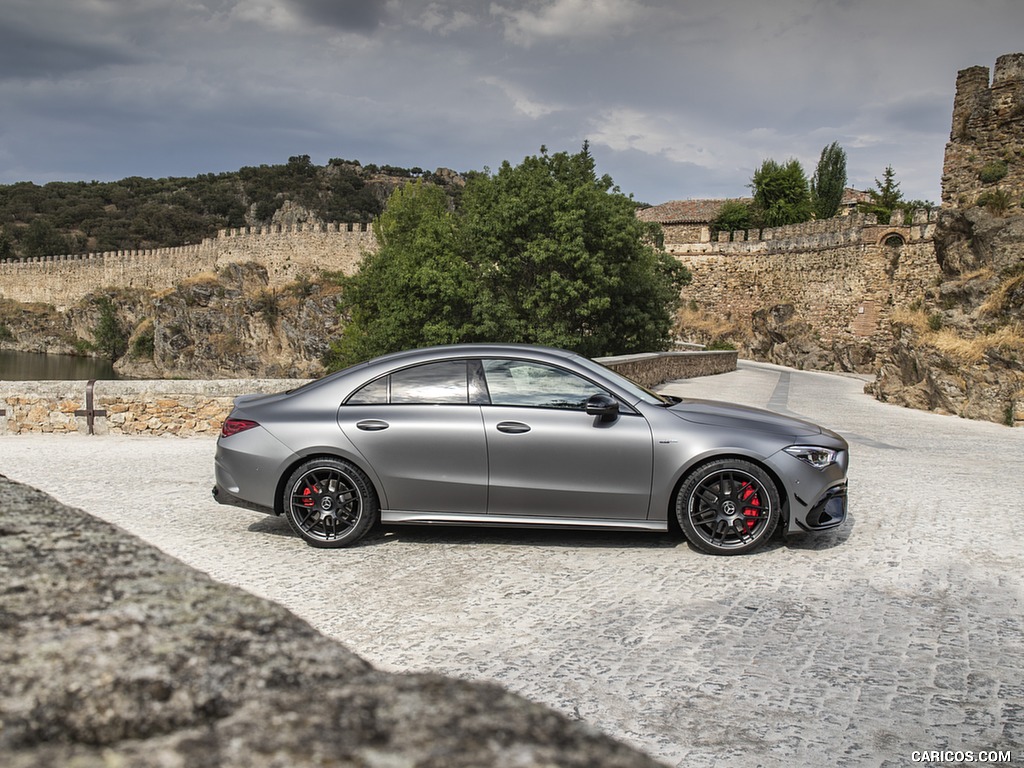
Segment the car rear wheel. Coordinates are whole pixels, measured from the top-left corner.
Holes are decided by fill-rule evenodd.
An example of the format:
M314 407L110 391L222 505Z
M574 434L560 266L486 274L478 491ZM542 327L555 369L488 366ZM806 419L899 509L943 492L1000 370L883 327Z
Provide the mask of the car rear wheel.
M372 484L363 472L348 462L331 458L321 458L305 462L293 472L285 486L283 502L285 514L292 529L310 546L324 548L339 548L353 544L365 535L373 525L379 514L379 502Z
M744 460L721 459L703 465L693 472L681 486L676 496L675 507L677 519L688 540L696 547L711 554L734 555L752 551L769 539L777 526L780 514L780 497L775 484L764 470L752 463Z

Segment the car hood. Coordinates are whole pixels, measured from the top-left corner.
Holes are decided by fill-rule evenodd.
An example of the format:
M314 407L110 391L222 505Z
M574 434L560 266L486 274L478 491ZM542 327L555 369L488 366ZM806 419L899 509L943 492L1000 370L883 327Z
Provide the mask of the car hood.
M753 430L797 437L813 436L822 434L822 428L811 422L761 409L730 403L706 400L686 399L668 408L669 412L684 420L705 425L718 426L746 430Z

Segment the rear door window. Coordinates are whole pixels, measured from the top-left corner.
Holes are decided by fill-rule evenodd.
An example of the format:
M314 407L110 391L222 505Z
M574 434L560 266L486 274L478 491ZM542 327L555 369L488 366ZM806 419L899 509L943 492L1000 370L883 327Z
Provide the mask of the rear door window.
M392 404L465 404L469 403L467 363L464 359L426 364L405 369L376 379L355 392L347 401L347 405Z

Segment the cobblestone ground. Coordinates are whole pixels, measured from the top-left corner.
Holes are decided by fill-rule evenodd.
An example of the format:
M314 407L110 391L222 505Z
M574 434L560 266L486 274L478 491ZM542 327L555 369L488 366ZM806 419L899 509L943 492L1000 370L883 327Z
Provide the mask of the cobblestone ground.
M775 542L748 557L706 557L671 535L390 528L347 551L313 550L291 534L284 520L217 506L211 499L213 441L208 439L15 436L0 438L0 471L125 528L215 577L281 603L385 670L437 671L457 677L490 679L587 722L675 766L893 766L913 764L921 751L929 764L992 760L991 751L1012 753L1008 764L1024 765L1024 543L1024 431L882 405L862 394L862 380L743 362L736 373L674 383L664 390L683 396L733 400L811 418L843 433L852 442L851 519L843 529L815 538Z

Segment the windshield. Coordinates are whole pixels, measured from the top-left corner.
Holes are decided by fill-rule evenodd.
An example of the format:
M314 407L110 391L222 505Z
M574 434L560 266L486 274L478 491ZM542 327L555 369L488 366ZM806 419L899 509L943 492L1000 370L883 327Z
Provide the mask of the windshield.
M651 391L611 369L592 360L578 355L575 360L582 365L605 378L610 380L622 390L627 392L637 400L653 405L671 405L679 400L664 396Z

